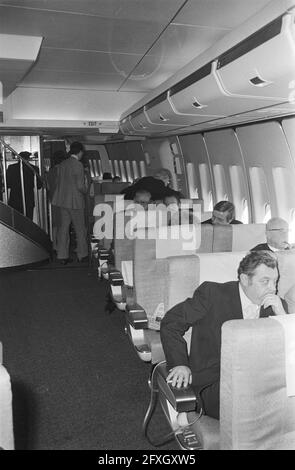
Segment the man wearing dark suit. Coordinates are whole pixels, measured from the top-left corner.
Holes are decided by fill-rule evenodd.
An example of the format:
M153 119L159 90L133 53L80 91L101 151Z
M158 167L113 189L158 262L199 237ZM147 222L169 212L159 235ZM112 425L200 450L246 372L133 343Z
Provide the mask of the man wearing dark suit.
M284 315L287 311L286 303L276 294L276 289L278 277L278 268L276 259L271 254L261 251L249 253L240 263L238 270L238 282L229 282L222 284L211 282L205 282L197 288L192 297L177 305L167 312L161 323L161 338L168 366L170 370L166 381L172 381L172 386L181 387L191 383L196 392L199 396L204 412L211 417L219 419L219 396L221 341L221 328L223 323L229 320L265 317L273 315ZM192 326L192 332L190 356L188 358L187 346L183 336L186 330Z
M35 204L34 183L34 175L37 175L37 187L39 190L42 186L42 181L39 175L39 169L33 165L22 163L23 171L24 192L25 200L25 209L23 206L23 202L21 180L21 164L20 161L18 163L10 165L7 170L7 185L10 190L8 204L19 212L25 215L33 221L33 213ZM26 151L24 151L19 153L20 157L27 161L30 159L31 153Z
M267 243L263 243L258 245L251 249L251 251L257 251L262 250L274 252L282 250L288 250L294 247L288 243L288 237L289 227L287 222L283 218L274 217L269 220L266 225L266 235Z
M70 157L58 165L56 187L52 200L52 204L60 208L60 225L57 232L57 257L63 265L71 261L69 258L69 244L70 240L69 233L69 227L72 222L76 234L77 244L77 253L78 261L83 261L87 259L88 253L88 246L86 236L85 215L84 211L85 207L85 195L87 191L85 180L83 165L80 161L83 155L84 148L80 142L72 142L70 149Z
M239 221L234 218L235 216L235 208L233 204L231 202L227 201L220 201L214 206L213 211L212 218L206 220L202 222L202 224L221 225L237 224L241 224L243 223Z

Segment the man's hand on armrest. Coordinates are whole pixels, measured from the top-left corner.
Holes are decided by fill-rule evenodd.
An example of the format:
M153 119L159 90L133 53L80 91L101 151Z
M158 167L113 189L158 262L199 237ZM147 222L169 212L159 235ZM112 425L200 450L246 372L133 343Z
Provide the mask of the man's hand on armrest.
M168 375L166 381L174 387L180 388L182 387L186 387L190 384L192 383L192 376L190 368L186 366L176 366L170 370Z

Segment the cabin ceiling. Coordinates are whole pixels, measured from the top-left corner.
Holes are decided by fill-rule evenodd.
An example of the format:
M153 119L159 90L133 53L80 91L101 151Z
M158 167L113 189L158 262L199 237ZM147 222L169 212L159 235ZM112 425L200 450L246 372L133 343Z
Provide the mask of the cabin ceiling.
M132 91L140 100L147 93L154 89L185 65L266 5L270 0L66 0L0 0L0 30L2 34L42 36L43 40L38 58L27 74L17 83L18 88L39 88L106 91L121 94ZM117 119L129 107L118 99ZM116 100L110 100L109 107L116 107Z

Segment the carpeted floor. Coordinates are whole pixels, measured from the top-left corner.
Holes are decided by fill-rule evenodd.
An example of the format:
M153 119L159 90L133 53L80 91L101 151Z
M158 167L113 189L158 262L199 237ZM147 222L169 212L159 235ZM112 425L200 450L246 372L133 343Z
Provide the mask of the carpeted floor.
M47 269L3 273L0 277L0 337L4 351L4 364L11 375L13 394L14 428L16 449L72 449L91 450L154 449L142 436L141 425L150 398L147 383L150 366L141 362L137 357L124 333L124 315L117 311L110 315L104 313L105 283L98 281L94 270L86 266L80 269ZM164 417L159 410L155 416L151 429L157 434L170 432ZM177 449L176 443L172 442L161 449Z

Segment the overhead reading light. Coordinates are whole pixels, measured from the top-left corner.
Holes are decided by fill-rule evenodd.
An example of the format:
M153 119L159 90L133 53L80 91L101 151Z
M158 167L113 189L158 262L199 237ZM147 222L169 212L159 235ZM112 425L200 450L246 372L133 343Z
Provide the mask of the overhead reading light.
M198 109L201 109L207 107L207 105L204 105L197 101L197 100L194 96L194 100L192 104L192 105Z
M259 87L264 87L269 85L273 83L273 82L265 80L264 80L260 77L257 75L249 80L252 85Z

